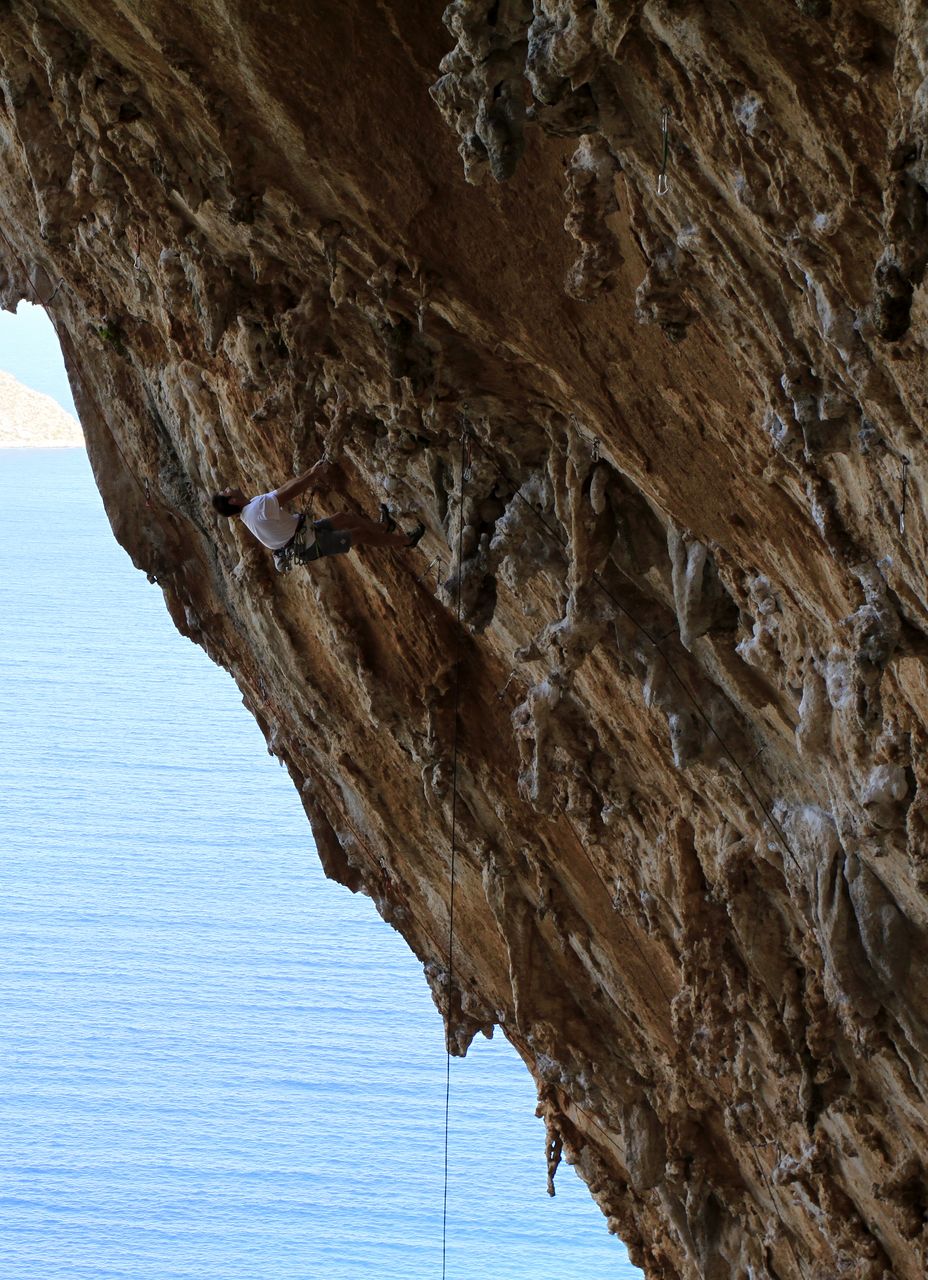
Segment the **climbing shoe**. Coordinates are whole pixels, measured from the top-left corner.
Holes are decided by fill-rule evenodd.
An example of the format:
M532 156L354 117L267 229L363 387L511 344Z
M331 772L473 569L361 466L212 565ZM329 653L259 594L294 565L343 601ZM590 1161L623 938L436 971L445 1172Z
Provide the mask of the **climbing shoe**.
M408 533L406 547L411 548L416 547L423 536L426 530L425 525L420 521L415 528Z
M396 521L392 516L386 503L380 503L380 523L385 526L387 532L393 532L397 527Z

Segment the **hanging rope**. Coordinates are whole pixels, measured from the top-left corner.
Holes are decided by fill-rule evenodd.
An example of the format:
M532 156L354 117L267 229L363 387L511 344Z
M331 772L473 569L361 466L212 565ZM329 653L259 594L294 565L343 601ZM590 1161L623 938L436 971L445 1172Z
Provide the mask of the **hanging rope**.
M656 639L642 623L615 597L598 574L593 574L594 582L665 660L668 670L742 778L776 833L785 852L797 868L801 869L785 835L743 767L737 760L661 647L661 642L666 636ZM750 1149L760 1178L766 1189L772 1207L781 1226L786 1244L795 1261L800 1274L805 1278L806 1272L780 1209L773 1186L758 1156L760 1146L774 1146L780 1151L779 1144L771 1142L756 1144L745 1129L733 1104L733 1095L727 1099L734 1123ZM669 1008L673 999L665 989L653 966L624 917L619 915L625 930ZM521 492L520 487L513 486L515 493L562 548L568 544ZM608 893L608 887L586 848L581 845L584 855ZM608 1139L609 1134L594 1116L577 1107ZM751 758L751 764L763 751L763 747ZM570 820L563 807L559 804L562 815ZM502 692L507 688L515 672L513 671ZM903 517L905 491L903 486ZM726 1092L719 1081L723 1096Z
M23 260L1 227L0 234L12 257L19 266L23 274L23 277L35 300L35 304L44 308L49 306L65 283L64 278L60 278L57 284L47 299L42 299L39 295L36 287L32 280L30 273L26 270Z
M457 838L458 762L462 602L464 497L466 469L468 424L464 417L461 436L457 556L456 617L454 661L454 696L452 754L452 803L451 826L447 997L445 1109L444 1126L444 1169L442 1235L442 1280L446 1280L447 1252L447 1220L449 1177L449 1139L450 1117L452 1010L454 967L454 922Z
M754 1163L760 1178L765 1187L774 1212L779 1220L787 1246L804 1280L807 1274L794 1245L774 1192L774 1186L762 1164L758 1152L762 1147L774 1146L781 1155L783 1149L774 1141L755 1142L747 1131L734 1105L733 1088L727 1091L719 1078L719 1088L729 1108L729 1113L735 1126L752 1153ZM673 998L666 989L654 966L642 947L640 941L623 914L619 913L619 919L629 941L635 949L670 1011L672 1010ZM602 1123L594 1115L571 1099L571 1105L598 1129L611 1146L616 1146L612 1136ZM608 895L610 890L602 874L582 842L578 842L577 846ZM562 802L556 801L560 814L569 824L571 820ZM657 1020L657 1014L647 996L643 996L644 1004ZM512 671L503 693L516 673ZM549 1190L552 1183L549 1164ZM752 758L756 759L764 747Z

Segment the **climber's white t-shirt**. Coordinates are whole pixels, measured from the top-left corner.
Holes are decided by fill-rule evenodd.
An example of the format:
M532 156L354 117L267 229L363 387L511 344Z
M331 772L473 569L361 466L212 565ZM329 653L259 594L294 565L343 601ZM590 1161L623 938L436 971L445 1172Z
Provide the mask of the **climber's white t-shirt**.
M299 516L281 508L275 491L252 498L242 510L240 514L242 521L260 542L270 549L280 548L290 541L296 531Z

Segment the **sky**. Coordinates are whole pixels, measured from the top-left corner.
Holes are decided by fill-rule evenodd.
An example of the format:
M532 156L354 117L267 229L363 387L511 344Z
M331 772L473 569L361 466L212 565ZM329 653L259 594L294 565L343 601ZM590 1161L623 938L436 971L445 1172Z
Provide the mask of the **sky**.
M0 369L11 374L26 386L49 395L71 414L77 416L54 327L43 308L27 302L21 302L15 314L0 310Z

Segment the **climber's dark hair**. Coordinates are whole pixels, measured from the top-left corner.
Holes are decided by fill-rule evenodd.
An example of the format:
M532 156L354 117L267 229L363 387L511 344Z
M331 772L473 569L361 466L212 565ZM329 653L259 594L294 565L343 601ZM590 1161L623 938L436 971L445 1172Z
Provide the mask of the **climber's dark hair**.
M215 493L212 497L212 505L219 514L228 517L238 516L243 508L244 504L221 493Z

